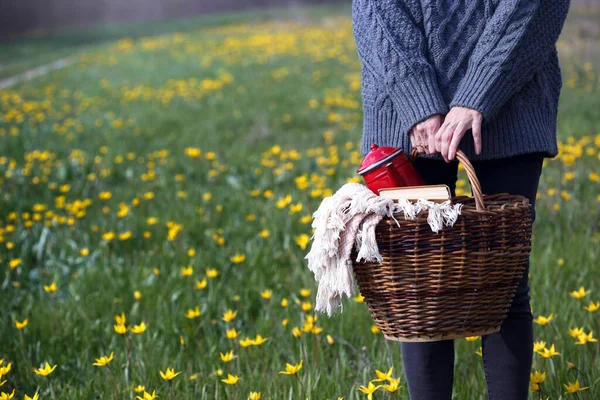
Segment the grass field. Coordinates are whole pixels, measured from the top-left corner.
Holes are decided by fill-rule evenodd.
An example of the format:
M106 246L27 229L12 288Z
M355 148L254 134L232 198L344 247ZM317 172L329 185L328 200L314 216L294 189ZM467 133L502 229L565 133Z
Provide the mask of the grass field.
M373 399L408 399L399 344L384 340L360 297L345 300L344 312L330 319L312 311L317 286L303 258L310 246L311 215L322 199L355 175L361 158L358 148L361 134L360 65L353 39L348 5L284 15L249 13L223 17L222 24L174 23L152 30L152 24L133 33L125 28L79 46L75 62L65 69L0 92L0 399L32 397L37 391L41 399L149 399L155 390L159 399L367 399L359 389L393 366L393 377L400 379L398 390L378 388ZM547 373L540 392L531 392L531 398L600 398L599 342L586 340L600 335L600 242L600 95L597 47L581 36L578 28L595 16L573 11L559 46L564 77L559 119L560 156L546 162L538 198L530 283L536 338L541 348L553 346L558 355L542 350L535 354L533 371ZM481 339L456 341L455 399L486 399L485 379L479 351ZM31 45L49 48L40 62L71 53L61 42L50 39ZM16 53L12 73L26 68L16 45L6 45ZM587 389L570 395L564 386L577 381ZM46 377L33 371L47 362L54 369ZM303 367L294 375L278 373L301 362ZM180 374L169 381L161 377L168 367ZM470 191L463 175L458 183L460 194ZM105 366L94 365L101 356L115 357ZM592 336L575 338L575 327ZM582 296L572 294L584 286Z

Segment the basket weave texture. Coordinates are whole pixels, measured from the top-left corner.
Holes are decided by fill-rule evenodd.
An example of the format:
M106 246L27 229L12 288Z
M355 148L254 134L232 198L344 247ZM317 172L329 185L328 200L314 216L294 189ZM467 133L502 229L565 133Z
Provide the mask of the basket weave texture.
M483 195L473 167L465 155L460 151L456 154L468 175L473 197L462 196L452 197L452 203L463 203L461 214L452 227L445 227L437 233L432 232L427 220L428 213L425 209L414 219L405 220L402 211L394 215L401 227L391 218L385 216L376 227L376 240L384 263L358 262L356 249L352 250L353 269L357 284L376 325L388 340L412 342L436 341L489 334L500 330L530 256L532 226L530 201L524 196L504 194Z

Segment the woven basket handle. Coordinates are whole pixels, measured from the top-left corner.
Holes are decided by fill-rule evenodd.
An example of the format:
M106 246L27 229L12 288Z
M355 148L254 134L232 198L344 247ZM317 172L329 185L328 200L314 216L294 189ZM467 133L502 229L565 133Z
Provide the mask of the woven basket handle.
M465 153L461 150L457 150L456 157L463 166L467 174L469 181L475 200L477 210L481 211L485 209L482 191L480 183L477 177L474 169L471 163ZM415 161L419 154L417 150L413 149L410 155L411 162Z

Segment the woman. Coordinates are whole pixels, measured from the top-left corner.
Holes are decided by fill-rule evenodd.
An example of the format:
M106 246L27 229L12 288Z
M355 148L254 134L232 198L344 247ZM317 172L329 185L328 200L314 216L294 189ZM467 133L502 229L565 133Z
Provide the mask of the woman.
M421 155L414 165L428 184L446 183L454 196L458 162L454 159L458 148L463 150L472 162L485 194L508 193L526 196L534 207L543 160L558 155L556 132L557 107L562 83L556 44L570 5L568 0L352 0L353 33L362 67L362 93L364 120L361 154L366 155L371 145L402 147L407 152L416 147ZM527 399L533 352L533 321L529 300L528 265L500 332L482 336L483 360L489 399ZM451 399L454 361L454 340L434 342L401 342L402 356L411 399Z

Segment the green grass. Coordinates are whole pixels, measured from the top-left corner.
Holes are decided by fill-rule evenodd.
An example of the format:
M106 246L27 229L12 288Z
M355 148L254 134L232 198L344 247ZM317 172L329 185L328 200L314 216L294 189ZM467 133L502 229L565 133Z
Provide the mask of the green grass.
M129 36L135 39L107 43L92 40L81 47L77 62L65 69L0 92L0 260L0 359L13 365L0 392L16 390L16 399L39 391L42 398L77 399L113 398L116 381L117 398L135 398L131 388L140 384L167 400L171 388L158 374L169 366L182 373L172 381L176 398L211 399L246 399L251 391L261 392L263 399L300 399L302 389L296 377L277 373L303 359L299 376L310 399L364 399L358 388L392 366L394 377L402 378L398 398L408 398L399 345L372 331L374 325L365 303L345 299L343 312L330 319L320 314L315 324L324 331L293 337L293 327L302 329L310 312L302 312L301 304L313 304L317 286L303 258L308 250L296 242L310 233L311 214L325 197L355 175L361 158L358 149L361 131L360 71L346 6L320 13L315 7L308 21L283 16L225 20L229 25L205 27L189 21L164 28L140 24L138 36L125 28L107 39ZM584 52L585 45L572 29L560 42L565 80L559 118L561 157L547 161L540 188L531 267L531 300L535 316L555 314L547 326L535 325L536 339L555 344L561 355L550 360L534 355L534 369L548 372L542 389L554 399L566 398L563 384L577 379L589 388L580 395L592 399L600 396L600 366L597 343L575 345L568 329L581 326L599 336L598 315L582 309L591 300L600 301L597 268L600 251L598 183L590 173L600 173L597 54ZM481 358L475 354L481 342L456 341L455 399L487 398ZM144 333L120 335L114 332L115 316L125 312L127 327L144 321L148 327ZM238 340L259 334L269 339L260 346L241 347ZM47 362L58 367L48 378L35 375L31 369ZM92 366L96 358L115 352L109 368ZM567 294L583 285L592 292L579 301ZM207 276L207 268L219 271L202 290L195 286ZM241 377L233 387L220 381L230 373ZM232 350L237 357L230 363L222 362L219 354ZM229 308L238 312L231 323L220 319ZM188 308L202 311L198 319L185 318ZM226 328L241 332L236 341L226 338ZM308 177L307 189L297 187L296 177ZM193 266L193 276L182 276L182 266ZM28 318L28 326L18 331L14 323ZM53 294L43 289L54 281L58 288ZM583 375L567 368L566 360L575 364ZM277 204L289 194L292 201L281 208ZM260 296L265 288L273 291L270 300ZM246 258L237 264L230 257L242 254ZM373 398L389 398L379 389ZM305 298L300 290L311 289Z
M94 48L124 37L138 38L166 34L176 32L189 33L204 28L228 24L245 23L258 23L278 19L314 20L324 16L340 14L340 5L329 4L320 6L302 7L278 7L274 8L239 12L227 12L210 14L182 19L167 19L149 22L144 21L125 23L108 23L94 26L83 29L78 27L65 27L50 32L40 31L29 32L11 41L0 42L0 79L16 75L38 66L46 64L56 60L89 51ZM344 11L349 15L349 9Z

